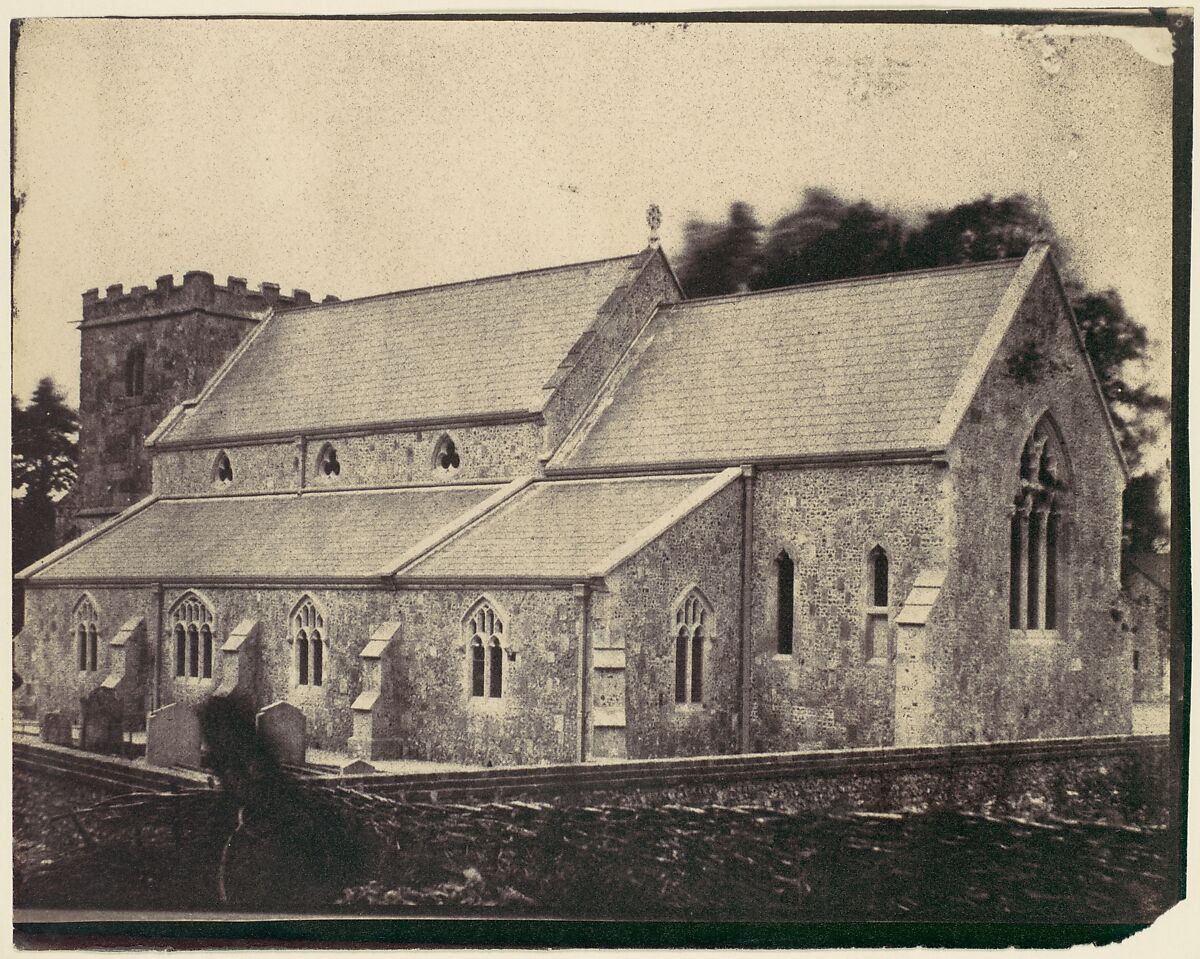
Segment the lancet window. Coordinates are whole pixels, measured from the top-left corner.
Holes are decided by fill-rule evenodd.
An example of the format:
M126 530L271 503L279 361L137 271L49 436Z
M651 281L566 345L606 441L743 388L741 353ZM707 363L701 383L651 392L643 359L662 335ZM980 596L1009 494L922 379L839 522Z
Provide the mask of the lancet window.
M1064 569L1063 544L1070 490L1067 463L1053 423L1043 416L1027 441L1020 456L1017 491L1012 503L1009 543L1009 620L1011 629L1054 630L1059 628L1062 610L1061 586Z

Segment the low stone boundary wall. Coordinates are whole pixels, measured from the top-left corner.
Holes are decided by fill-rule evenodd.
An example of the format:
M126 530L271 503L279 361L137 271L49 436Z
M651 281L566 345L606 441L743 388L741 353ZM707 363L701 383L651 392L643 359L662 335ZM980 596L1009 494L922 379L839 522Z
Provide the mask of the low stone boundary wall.
M209 777L193 771L149 768L124 758L81 751L77 749L38 742L13 741L13 769L48 777L69 780L92 787L102 792L119 793L134 791L173 792L209 788Z
M1024 799L1068 814L1088 809L1098 811L1115 801L1148 811L1165 806L1169 737L1157 735L1096 737L897 748L877 748L503 768L415 774L309 774L307 780L412 802L556 798L570 803L781 802L794 809L850 809L977 808L996 801L1010 808ZM131 762L43 744L14 743L15 766L145 788L197 788L204 778L182 770L148 770Z

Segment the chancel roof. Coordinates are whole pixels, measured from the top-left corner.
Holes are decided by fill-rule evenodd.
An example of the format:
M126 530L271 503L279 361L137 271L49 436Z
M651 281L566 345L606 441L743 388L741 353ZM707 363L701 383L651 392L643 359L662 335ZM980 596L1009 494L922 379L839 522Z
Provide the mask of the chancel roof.
M149 582L260 579L269 581L354 579L376 577L412 545L495 492L498 486L456 486L370 491L344 491L156 500L141 510L127 514L108 529L40 569L32 578L37 583L71 580Z
M546 383L580 337L591 328L608 297L646 260L645 253L631 256L508 275L298 309L275 314L194 407L169 426L158 441L169 444L376 424L447 420L482 415L537 412L542 408Z
M511 578L583 579L604 575L624 552L633 553L737 476L733 475L692 474L669 477L614 478L534 482L442 545L399 571L399 581Z
M661 307L633 347L630 358L582 426L552 461L551 466L599 468L608 466L748 462L761 459L923 450L1022 261L1013 260L807 285L771 291L689 301Z

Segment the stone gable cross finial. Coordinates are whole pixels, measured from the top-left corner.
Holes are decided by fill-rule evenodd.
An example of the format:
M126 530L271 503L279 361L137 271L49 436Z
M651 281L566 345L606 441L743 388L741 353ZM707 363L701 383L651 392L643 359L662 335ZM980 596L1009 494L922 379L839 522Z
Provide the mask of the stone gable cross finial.
M647 220L650 230L649 242L651 246L657 247L659 243L659 229L662 219L661 211L657 204L651 204L647 210Z

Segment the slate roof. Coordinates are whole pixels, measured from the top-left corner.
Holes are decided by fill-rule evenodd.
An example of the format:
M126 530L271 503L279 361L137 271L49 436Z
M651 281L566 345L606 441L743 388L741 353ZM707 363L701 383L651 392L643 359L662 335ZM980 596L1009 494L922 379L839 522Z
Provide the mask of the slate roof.
M1135 571L1165 592L1170 592L1171 575L1170 570L1170 554L1144 553L1130 555L1127 559L1131 568L1130 572Z
M751 461L768 457L811 456L923 449L964 368L1022 261L1012 260L807 285L771 291L689 301L660 308L632 350L630 365L581 437L565 447L550 465L571 467Z
M439 286L277 313L201 402L168 428L160 439L166 443L390 422L447 419L485 413L540 411L544 385L633 266L641 265L643 253L624 257Z
M457 486L361 492L340 492L158 500L33 575L35 584L63 579L131 581L184 580L191 582L224 577L260 577L271 581L297 578L328 579L375 576L405 549L497 490L496 486Z
M505 577L586 578L611 554L654 523L669 518L669 514L713 480L713 474L694 474L669 477L540 481L529 486L440 547L398 573L399 580Z

